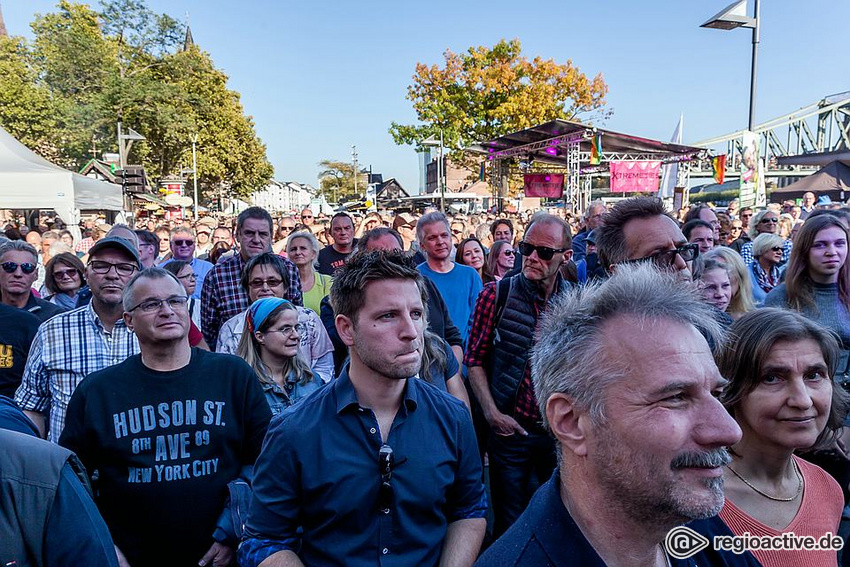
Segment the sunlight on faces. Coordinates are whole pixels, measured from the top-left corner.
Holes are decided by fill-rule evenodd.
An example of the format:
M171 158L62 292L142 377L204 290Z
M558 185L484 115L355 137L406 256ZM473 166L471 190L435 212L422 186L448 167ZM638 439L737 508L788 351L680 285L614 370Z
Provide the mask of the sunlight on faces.
M271 265L267 264L263 264L254 267L248 280L249 284L248 296L251 304L260 299L270 297L284 298L284 288L283 279L280 273Z
M195 290L197 282L197 278L194 273L193 269L187 265L182 268L177 276L187 293L189 295L193 294Z
M293 309L286 309L281 311L276 320L266 331L262 332L259 331L255 332L255 337L262 347L277 356L290 358L296 356L298 352L300 341L300 334L294 330L288 334L280 331L285 327L295 327L298 323L298 311Z
M271 250L271 240L272 236L270 224L264 219L247 218L243 224L240 231L236 234L236 239L240 246L241 254L244 260L251 258L260 254Z
M125 323L136 335L141 343L145 344L177 341L183 339L187 339L190 325L190 319L187 304L173 308L165 302L158 310L148 313L139 308L124 314ZM182 285L169 277L157 278L143 277L135 281L132 291L132 299L134 307L144 302L154 300L163 300L173 297L187 297L186 292Z
M502 240L510 242L513 238L512 232L509 226L503 223L499 223L495 228L493 235L493 240L496 241Z
M699 288L703 301L725 312L729 305L733 294L732 286L728 272L723 268L716 268L704 272L699 283Z
M340 216L333 219L331 223L331 235L333 238L335 244L341 246L348 246L353 242L354 228L352 220L344 216Z
M435 222L424 225L423 230L423 238L420 244L422 248L426 253L429 259L440 260L444 260L450 256L452 245L452 238L448 227L442 222Z
M288 257L296 266L300 267L310 265L314 262L316 255L308 239L304 237L291 237L287 250Z
M667 250L673 250L688 243L677 223L668 217L660 215L651 217L631 219L623 227L623 234L629 259L645 258L655 253ZM691 280L691 270L689 264L677 255L670 269L678 273L682 279Z
M690 243L694 243L698 245L700 254L706 253L714 247L715 241L714 231L708 227L698 226L693 228L690 234Z
M843 230L835 226L831 226L818 231L809 252L808 265L810 274L815 281L822 283L833 283L837 281L838 273L845 263L847 256L847 235Z
M89 264L86 268L86 280L92 292L93 297L106 304L112 305L121 303L123 290L128 282L134 276L135 272L125 276L118 273L114 265L119 264L136 264L135 258L125 251L112 248L106 248L99 251L89 259ZM97 261L114 264L106 274L95 273L90 264Z
M351 356L358 359L365 366L377 374L390 379L407 379L418 373L421 366L421 352L425 323L425 313L419 288L413 280L393 280L372 281L368 283L365 292L365 304L356 317L356 321L344 323L340 338L351 347Z
M735 410L735 418L740 425L747 443L755 441L764 446L780 447L787 450L805 449L812 446L825 427L830 413L833 386L821 348L815 340L809 338L795 341L776 341L766 358L768 362L757 387L743 398Z
M555 277L563 262L569 259L572 254L571 249L564 252L555 253L550 260L542 260L536 251L527 256L523 256L522 272L525 277L532 281L545 281ZM523 241L534 246L541 246L556 249L564 248L564 241L562 227L554 223L544 222L535 222L524 235Z
M480 245L474 241L468 241L464 246L462 256L463 264L471 267L477 270L482 268L484 264L484 252Z
M28 293L38 276L38 269L26 275L21 265L28 264L37 265L37 259L29 252L17 250L11 250L0 256L0 263L11 262L18 264L17 268L13 273L8 273L3 269L0 270L0 289L7 293L20 296Z
M606 352L615 353L614 364L628 368L628 379L613 383L604 393L605 418L602 424L595 425L588 435L588 459L591 473L632 518L654 524L676 523L716 515L723 505L722 468L730 460L724 448L740 440L740 429L716 398L723 383L705 339L694 328L667 320L640 322L626 315L610 320L603 328L602 338L610 347Z

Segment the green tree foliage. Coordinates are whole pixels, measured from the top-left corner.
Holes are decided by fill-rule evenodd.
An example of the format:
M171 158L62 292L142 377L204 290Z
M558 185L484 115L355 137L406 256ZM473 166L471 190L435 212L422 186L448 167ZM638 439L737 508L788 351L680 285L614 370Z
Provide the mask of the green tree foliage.
M403 125L393 122L389 130L397 144L417 145L431 136L438 137L441 129L447 147L457 149L553 119L583 119L587 121L604 116L605 95L608 89L600 73L591 80L568 60L565 64L537 57L531 60L523 56L520 40L502 41L491 48L483 46L471 47L462 55L447 50L444 54L445 63L443 67L418 63L406 98L411 100L421 125ZM455 150L451 158L458 162L464 162L461 153Z
M119 120L147 138L132 147L129 163L142 163L153 180L178 173L191 164L191 140L197 134L198 173L201 190L211 194L223 185L229 194L243 197L267 184L273 173L263 144L256 135L252 119L245 115L237 92L227 89L227 76L215 67L209 55L194 46L182 50L185 27L169 15L153 13L142 0L104 0L100 14L83 4L61 0L53 13L38 15L32 25L35 38L31 44L20 38L0 38L0 70L5 78L0 83L0 124L25 143L49 159L68 167L79 167L89 159L92 142L101 150L117 151L116 124Z
M318 176L320 181L319 194L325 196L330 202L341 202L358 200L364 197L367 184L367 177L361 171L357 177L357 191L354 187L354 168L353 163L330 160L322 160L319 164L320 171Z

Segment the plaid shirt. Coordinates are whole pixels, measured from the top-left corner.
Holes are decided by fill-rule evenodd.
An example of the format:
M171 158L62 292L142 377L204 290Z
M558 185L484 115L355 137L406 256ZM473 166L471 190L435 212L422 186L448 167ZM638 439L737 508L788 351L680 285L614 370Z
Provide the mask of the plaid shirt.
M90 236L79 241L75 246L75 251L77 252L88 253L89 249L96 243Z
M201 294L201 327L205 340L211 348L215 347L221 327L227 320L249 308L249 297L240 284L240 280L244 264L240 254L237 253L215 265L205 278ZM282 259L288 270L289 287L283 297L298 306L303 306L300 277L297 268L289 259Z
M57 442L63 430L68 403L77 386L87 375L123 361L128 357L139 352L139 346L135 334L120 320L115 323L110 333L104 328L90 302L85 306L56 316L41 325L32 345L20 386L15 395L15 399L22 409L50 414L48 436L48 441Z
M485 285L477 300L463 364L469 367L474 366L484 367L487 371L488 378L492 380L492 373L491 364L495 335L496 303L496 282L492 282ZM533 424L539 425L542 420L539 410L531 379L530 364L527 363L518 389L513 416L524 428ZM541 300L535 303L535 308L539 321L539 314L545 306Z
M753 242L751 241L742 245L740 251L741 256L747 266L751 265L754 259L752 251L753 249ZM791 240L785 240L782 245L783 250L781 260L779 266L781 266L788 262L793 244Z

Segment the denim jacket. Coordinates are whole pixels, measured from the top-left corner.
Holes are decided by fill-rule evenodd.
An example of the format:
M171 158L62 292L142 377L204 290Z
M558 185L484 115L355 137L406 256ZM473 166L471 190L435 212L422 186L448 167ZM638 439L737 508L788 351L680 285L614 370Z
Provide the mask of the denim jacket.
M260 383L263 389L266 400L269 404L273 417L276 416L287 408L298 403L303 399L323 386L323 382L316 376L309 382L303 385L296 381L294 376L290 374L283 388L276 383L271 384L264 382Z

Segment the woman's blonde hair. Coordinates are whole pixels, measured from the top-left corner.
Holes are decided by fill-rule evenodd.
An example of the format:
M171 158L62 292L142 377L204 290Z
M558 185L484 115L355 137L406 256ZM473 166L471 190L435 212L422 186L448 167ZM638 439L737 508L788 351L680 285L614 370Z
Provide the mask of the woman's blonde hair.
M755 310L756 306L752 292L752 287L748 269L740 255L731 248L721 246L713 249L702 256L707 259L714 258L720 263L724 264L729 272L730 278L734 278L737 282L737 291L732 297L727 312L731 314L743 314Z

